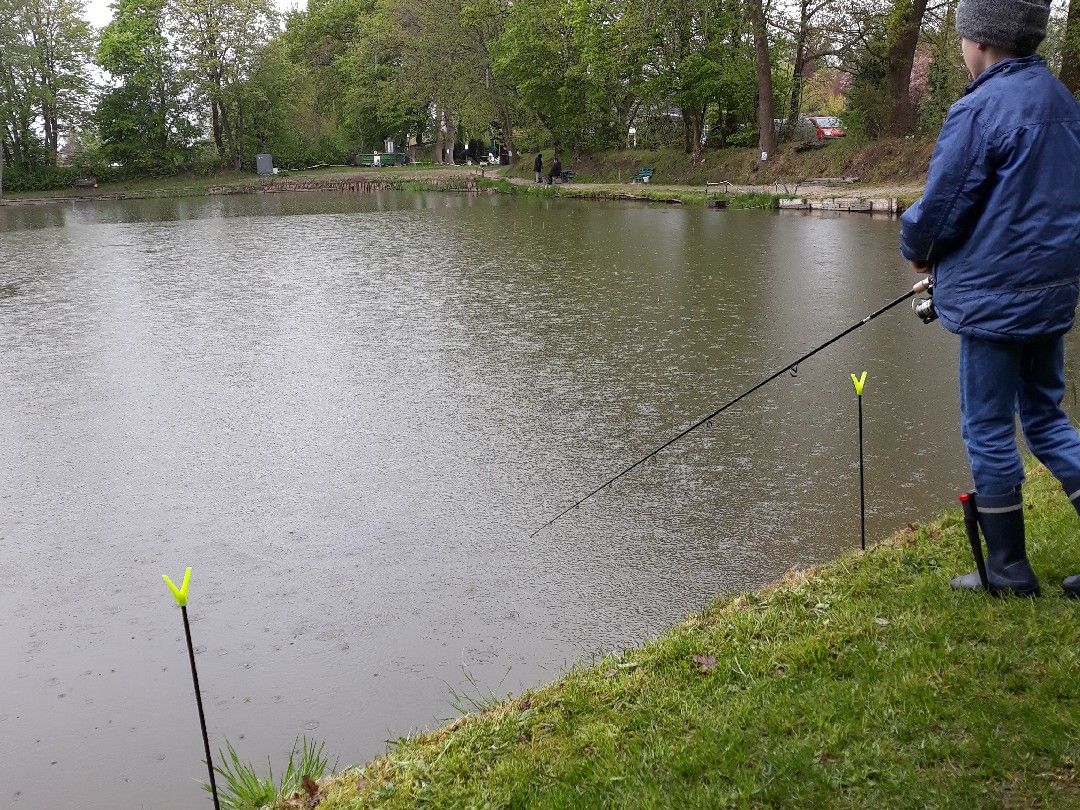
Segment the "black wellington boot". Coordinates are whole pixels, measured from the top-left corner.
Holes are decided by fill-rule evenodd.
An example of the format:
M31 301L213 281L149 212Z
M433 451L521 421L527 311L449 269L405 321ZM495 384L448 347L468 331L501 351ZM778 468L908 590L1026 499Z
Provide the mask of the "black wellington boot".
M999 496L976 496L978 519L987 546L986 569L992 596L1010 594L1025 596L1038 596L1040 592L1038 581L1026 557L1025 536L1021 494L1018 489L1015 493ZM952 588L970 590L982 590L982 584L977 571L951 580Z
M1080 575L1074 575L1066 578L1063 582L1063 586L1066 596L1076 599L1080 599Z

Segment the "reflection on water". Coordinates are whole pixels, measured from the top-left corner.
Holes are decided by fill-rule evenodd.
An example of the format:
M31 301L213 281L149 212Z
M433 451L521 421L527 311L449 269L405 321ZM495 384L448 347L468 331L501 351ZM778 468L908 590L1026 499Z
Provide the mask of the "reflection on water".
M0 594L0 637L9 656L0 674L3 805L182 808L198 803L201 754L179 619L159 575L194 567L191 608L209 721L218 745L227 734L246 759L281 761L295 734L308 732L350 761L379 753L386 739L453 714L448 693L474 676L485 690L510 691L550 679L579 657L640 642L718 594L763 584L790 566L828 559L858 543L855 397L847 374L867 370L866 433L870 537L933 514L967 481L957 429L954 339L899 308L761 391L533 539L527 534L575 499L736 393L902 292L914 279L897 255L895 222L543 200L390 193L366 196L300 194L0 208L0 409L7 439L0 446L0 566L12 573Z

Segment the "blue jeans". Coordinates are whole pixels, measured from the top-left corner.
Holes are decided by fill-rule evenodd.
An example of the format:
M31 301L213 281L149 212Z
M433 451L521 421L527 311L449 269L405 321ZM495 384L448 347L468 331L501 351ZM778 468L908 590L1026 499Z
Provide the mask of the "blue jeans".
M1061 406L1065 393L1063 336L1044 337L1016 343L996 342L976 337L961 336L959 373L962 431L977 492L988 497L1014 492L1024 479L1023 468L1015 437L1015 418L1018 411L1026 442L1033 453L1062 484L1070 499L1080 491L1080 436Z

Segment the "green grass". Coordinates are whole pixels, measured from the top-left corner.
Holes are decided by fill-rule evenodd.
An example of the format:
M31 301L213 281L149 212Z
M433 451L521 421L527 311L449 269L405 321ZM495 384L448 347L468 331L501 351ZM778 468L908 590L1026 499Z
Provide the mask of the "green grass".
M574 668L558 681L459 719L438 731L395 742L387 755L324 784L321 810L355 810L362 807L891 807L1080 807L1080 784L1074 767L1080 752L1080 603L1060 596L1060 578L1080 570L1080 522L1049 474L1035 467L1025 489L1031 558L1048 594L1039 600L997 599L949 591L948 578L972 566L959 514L953 510L931 524L907 528L863 554L854 552L810 572L794 573L764 591L721 600L642 647Z
M613 188L583 184L555 185L515 184L504 178L487 179L481 178L478 182L478 188L500 193L538 196L598 200L634 200L672 204L704 205L706 201L705 191L685 189L651 187L645 183L629 187ZM710 192L708 200L723 200L728 208L756 208L773 209L778 208L781 195L755 193L720 195Z
M473 167L448 167L422 164L379 168L329 167L296 171L283 171L277 176L268 177L242 172L224 171L209 175L183 175L161 178L145 178L115 183L105 183L94 189L65 189L41 192L4 193L4 200L40 200L61 198L66 199L173 197L201 196L226 191L230 193L255 192L269 186L293 182L316 181L340 181L360 177L416 190L434 190L469 179L477 170Z
M324 753L324 744L305 738L296 738L279 782L275 783L272 766L268 763L268 777L261 777L252 766L241 759L232 744L226 740L227 751L218 751L218 764L214 768L221 806L225 810L261 810L272 805L279 800L285 802L304 789L304 780L309 779L317 782L336 769L336 765L331 768L328 757ZM203 783L204 789L210 792L212 787L207 783Z

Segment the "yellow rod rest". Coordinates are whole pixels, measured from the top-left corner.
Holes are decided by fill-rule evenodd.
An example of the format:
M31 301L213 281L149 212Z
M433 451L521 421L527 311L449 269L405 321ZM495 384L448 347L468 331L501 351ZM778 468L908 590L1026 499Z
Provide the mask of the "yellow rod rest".
M187 567L183 579L182 584L178 589L168 575L162 573L162 577L177 602L178 606L183 607L187 604L192 567Z

